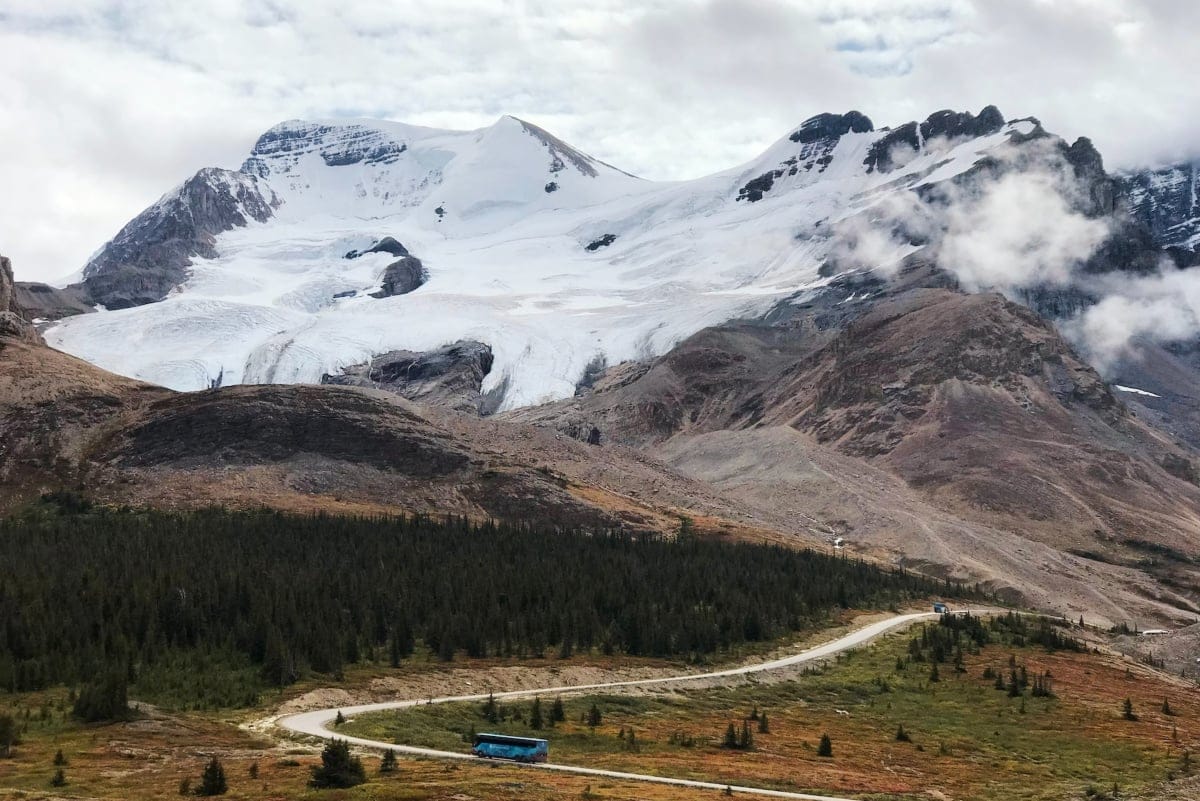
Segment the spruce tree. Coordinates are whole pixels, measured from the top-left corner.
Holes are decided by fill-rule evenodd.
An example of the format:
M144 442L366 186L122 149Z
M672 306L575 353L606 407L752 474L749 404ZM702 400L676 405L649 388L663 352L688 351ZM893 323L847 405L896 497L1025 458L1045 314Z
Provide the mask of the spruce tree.
M1123 719L1130 721L1137 721L1138 717L1134 712L1131 699L1127 697L1123 703Z
M831 739L827 733L824 733L820 739L817 751L817 755L821 757L832 757L833 755Z
M379 774L389 774L397 771L397 759L394 751L388 748L385 752L380 764L379 769Z
M552 722L564 722L566 718L565 715L565 709L561 697L556 697L552 705L550 718Z
M68 762L60 747L56 752L53 762L53 766L61 767L66 766Z
M13 747L19 743L17 724L11 715L7 714L0 714L0 758L7 758L12 756L13 751Z
M737 747L742 750L753 750L753 735L748 721L744 721L741 728L738 738Z
M345 723L346 719L341 710L338 710L334 721L334 727L339 726Z
M196 794L202 796L213 796L222 795L227 792L227 782L225 772L219 760L214 756L205 767L201 779L200 785L196 790Z
M587 719L586 721L589 728L594 730L597 727L602 723L602 712L594 701L587 712Z
M126 719L129 715L126 678L123 670L110 670L94 682L84 685L80 691L73 708L73 715L86 723Z
M60 766L55 772L50 783L52 787L58 788L66 786L68 782L66 778L64 770Z
M911 742L911 737L905 730L901 723L898 727L895 737L896 741L901 742Z
M530 728L537 730L542 729L544 724L540 701L540 697L535 696L531 706L529 724Z
M347 741L333 739L327 743L321 755L322 765L312 767L312 777L309 783L313 788L347 788L359 785L366 781L365 770L360 759L351 754Z
M766 711L764 710L760 715L758 723L758 731L763 734L770 733L768 718Z
M482 715L489 723L496 723L499 719L499 709L493 693L489 692L488 698L482 709Z
M1168 698L1164 697L1161 709L1163 715L1172 716L1175 714L1170 706Z
M728 724L722 743L722 747L732 749L734 749L738 747L737 732L733 723L732 722Z

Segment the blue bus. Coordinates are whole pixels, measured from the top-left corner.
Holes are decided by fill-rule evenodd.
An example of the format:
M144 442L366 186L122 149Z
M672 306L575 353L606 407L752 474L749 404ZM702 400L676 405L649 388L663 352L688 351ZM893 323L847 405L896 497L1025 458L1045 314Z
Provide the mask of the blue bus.
M507 759L528 763L539 762L546 762L548 758L548 741L544 739L522 737L488 733L475 735L472 751L477 757Z

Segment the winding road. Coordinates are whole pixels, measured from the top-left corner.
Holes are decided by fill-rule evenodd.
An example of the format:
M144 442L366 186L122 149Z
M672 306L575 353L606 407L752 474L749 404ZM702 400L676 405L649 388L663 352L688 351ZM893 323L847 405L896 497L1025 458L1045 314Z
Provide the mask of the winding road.
M861 627L840 638L795 654L765 662L705 673L694 673L668 677L579 685L573 685L493 693L496 699L610 690L633 687L659 686L740 676L772 671L807 662L820 660L861 645L885 633L908 626L915 622L939 617L935 612L901 614ZM343 735L328 728L335 720L339 712L347 718L362 714L405 708L428 704L485 700L489 694L478 694L403 700L324 709L286 716L276 721L276 725L292 733L327 739L336 738L355 745L417 756L461 760L477 760L472 754L390 743ZM554 763L513 764L525 769L547 770L608 778L724 791L728 786L733 792L806 801L854 801L844 798L625 772Z

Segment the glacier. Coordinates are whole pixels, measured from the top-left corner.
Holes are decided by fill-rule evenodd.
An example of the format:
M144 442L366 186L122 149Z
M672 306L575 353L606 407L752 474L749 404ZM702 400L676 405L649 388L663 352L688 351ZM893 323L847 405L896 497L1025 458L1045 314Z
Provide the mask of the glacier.
M117 373L184 391L234 383L313 383L388 350L426 351L466 338L491 345L495 361L482 390L505 387L501 410L571 397L589 364L651 358L707 325L763 314L777 303L830 281L820 273L832 247L830 232L840 221L870 212L891 194L959 175L1015 134L1028 135L1035 122L1008 122L983 135L925 138L889 172L866 164L871 147L891 134L855 123L836 135L818 136L811 120L746 164L692 181L646 181L592 158L530 123L505 116L484 130L449 131L374 120L289 121L264 133L232 183L259 204L240 224L215 236L203 255L192 255L185 280L157 302L66 318L44 332L49 344ZM429 280L408 294L375 299L384 269L395 257L384 252L346 258L391 235L423 262ZM894 242L881 260L898 262L916 247ZM121 232L136 245L138 231ZM212 180L230 184L217 170Z

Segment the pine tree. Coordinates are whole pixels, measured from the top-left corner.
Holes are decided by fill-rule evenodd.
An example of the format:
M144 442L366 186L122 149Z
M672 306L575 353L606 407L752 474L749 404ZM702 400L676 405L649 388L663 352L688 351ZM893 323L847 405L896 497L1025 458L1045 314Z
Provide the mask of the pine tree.
M222 795L227 792L227 782L225 772L219 760L214 755L206 766L202 774L200 786L196 790L196 794L202 796L213 796Z
M85 722L96 722L126 719L129 715L126 678L124 670L110 670L96 681L85 685L81 689L73 708L73 715Z
M758 723L758 732L764 734L770 733L768 718L766 711L763 711L760 715Z
M1138 717L1134 712L1132 703L1130 698L1127 697L1123 703L1123 719L1130 721L1137 721Z
M482 709L482 715L489 723L496 723L499 719L499 709L493 693L489 692L488 698Z
M902 724L900 724L895 735L895 740L899 742L911 742L911 737L905 730Z
M397 769L397 759L394 751L390 749L385 751L379 767L379 774L385 774L394 773Z
M744 721L737 739L737 747L742 750L753 750L753 734L750 728L748 721Z
M55 772L50 783L52 787L60 788L65 786L69 783L66 778L64 770L60 766Z
M831 739L826 732L820 739L817 751L817 755L821 757L832 757L833 755Z
M0 714L0 758L7 758L12 756L14 746L19 744L17 724L11 715L7 714Z
M339 726L345 723L346 719L341 711L342 710L338 710L334 722L334 726Z
M587 718L586 722L589 728L593 730L602 723L602 713L596 703L593 703L590 707L587 713Z
M351 754L348 743L342 740L332 739L325 747L321 755L322 765L312 767L312 777L309 783L313 788L347 788L359 785L366 781L365 770L360 759Z
M540 697L535 696L531 706L529 724L530 728L537 730L542 729L544 724L540 701Z
M564 722L566 718L565 713L565 709L561 697L556 697L552 705L550 718L552 723L559 722Z
M67 766L68 762L61 748L57 750L53 760L53 765L59 767Z
M732 749L738 748L737 732L732 722L728 724L722 743L722 747Z
M1162 706L1161 710L1163 715L1172 716L1175 714L1170 706L1169 701L1166 697L1164 697Z

